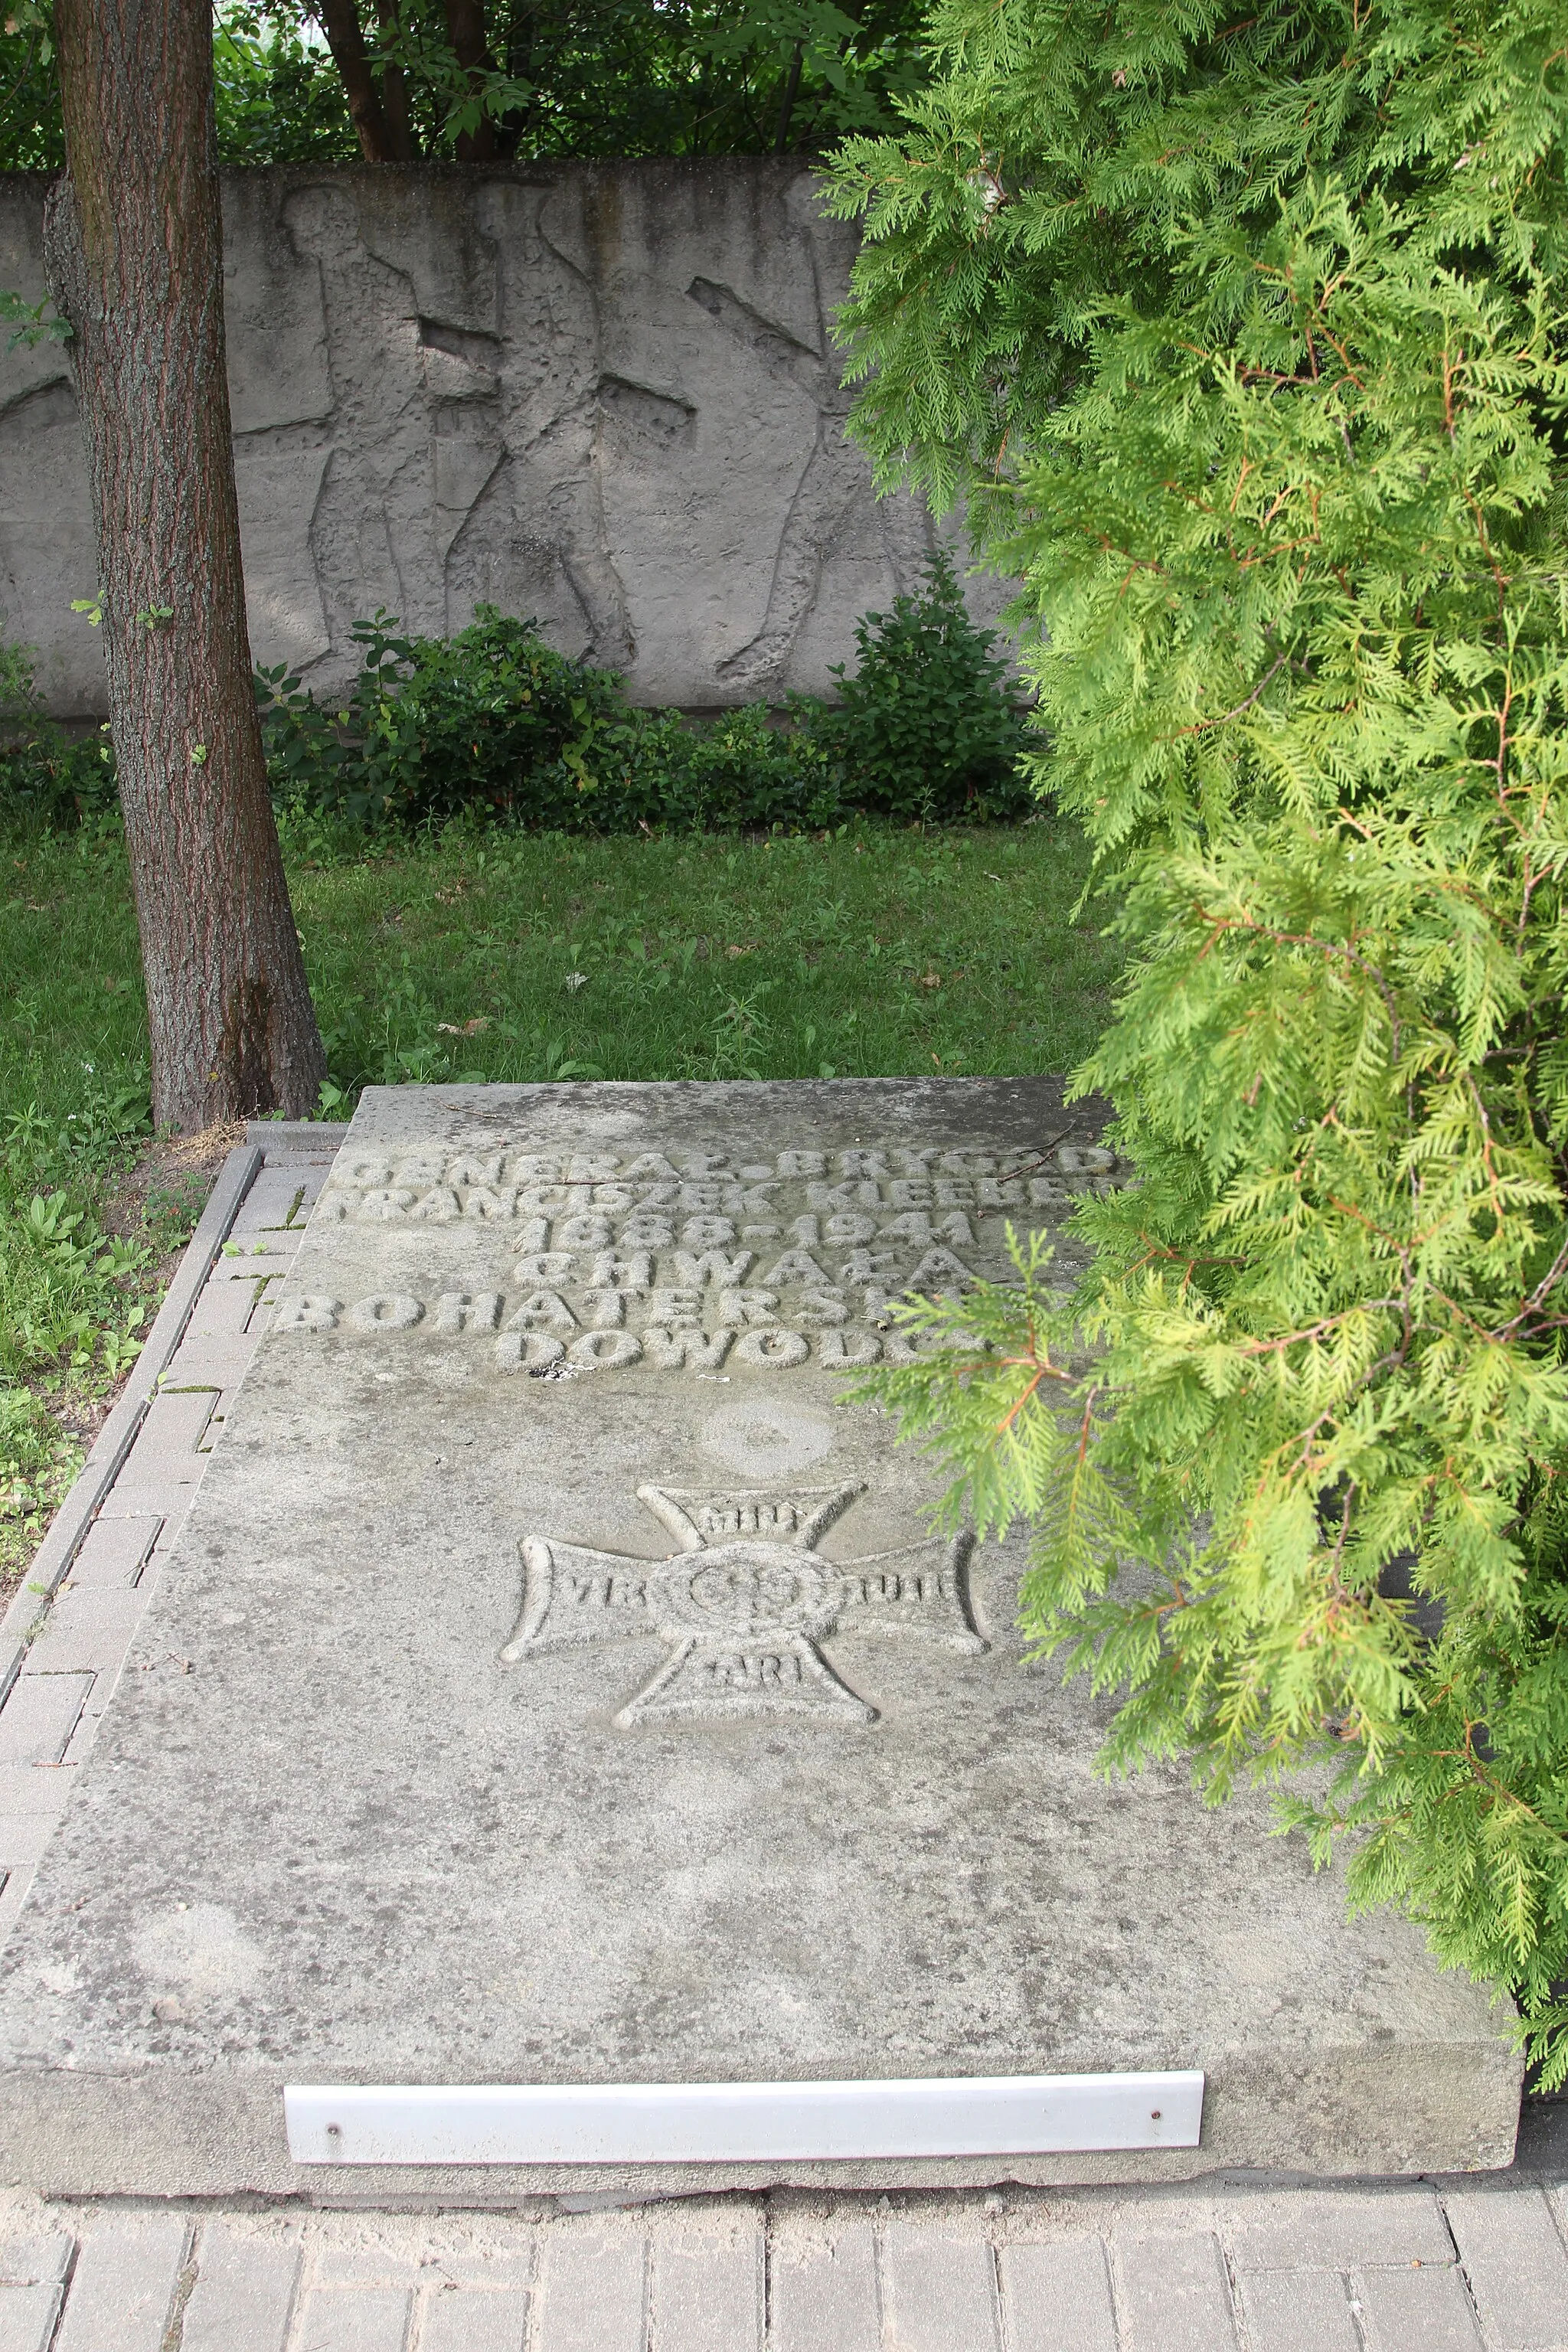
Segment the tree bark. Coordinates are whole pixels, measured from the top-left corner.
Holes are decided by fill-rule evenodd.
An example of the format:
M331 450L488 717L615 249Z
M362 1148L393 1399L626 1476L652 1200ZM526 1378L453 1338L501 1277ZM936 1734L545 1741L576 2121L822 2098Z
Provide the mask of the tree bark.
M445 0L448 37L458 63L468 76L470 89L478 90L492 63L487 48L483 0ZM457 158L461 161L486 161L494 157L497 151L495 125L491 117L485 113L474 132L460 132L456 142Z
M186 1132L272 1109L297 1116L314 1110L325 1069L268 797L248 647L225 357L221 208L216 159L209 0L57 0L56 24L68 165L48 196L45 242L54 299L73 331L69 345L89 460L113 742L146 984L155 1120Z
M321 21L343 85L348 107L365 161L374 163L408 160L395 151L397 143L370 65L356 0L321 0Z
M408 101L405 74L401 64L390 60L383 64L381 78L381 95L393 161L404 162L416 160L416 142ZM398 33L401 22L398 0L377 0L377 20L384 41Z
M804 55L804 42L796 41L782 91L780 108L775 131L774 152L781 155L786 152L789 133L802 73Z

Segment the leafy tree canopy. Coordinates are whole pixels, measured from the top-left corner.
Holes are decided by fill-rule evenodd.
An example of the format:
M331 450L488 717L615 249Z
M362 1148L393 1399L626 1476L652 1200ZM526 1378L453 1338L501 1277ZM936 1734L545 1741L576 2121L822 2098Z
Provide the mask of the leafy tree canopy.
M851 141L837 163L837 203L870 230L844 325L863 384L856 422L887 480L912 472L940 504L966 494L992 561L1020 576L1039 706L1036 778L1086 824L1132 961L1112 1024L1079 1082L1110 1091L1142 1181L1080 1212L1097 1262L1070 1297L1040 1255L1020 1264L1021 1286L921 1311L944 1351L887 1384L984 1525L1037 1523L1025 1612L1040 1643L1120 1696L1110 1762L1187 1751L1207 1791L1328 1758L1328 1782L1292 1782L1287 1812L1326 1850L1348 1833L1357 1899L1397 1898L1426 1924L1438 1953L1512 1991L1546 2081L1568 2080L1568 321L1563 306L1568 54L1553 0L1269 4L1242 20L1210 3L947 0L933 20L932 77L893 136Z
M894 98L912 92L921 76L918 0L396 0L361 9L348 0L222 0L215 10L214 58L221 159L230 164L357 160L370 150L352 99L357 41L383 160L448 155L523 157L817 152L850 131L867 132L889 121ZM22 0L0 35L0 168L57 170L65 160L47 0Z

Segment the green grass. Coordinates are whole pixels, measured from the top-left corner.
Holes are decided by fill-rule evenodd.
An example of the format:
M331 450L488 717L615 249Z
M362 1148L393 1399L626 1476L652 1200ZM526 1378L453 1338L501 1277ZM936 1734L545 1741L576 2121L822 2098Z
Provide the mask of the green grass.
M1086 1051L1103 1018L1112 961L1093 926L1071 921L1084 871L1076 841L1041 824L1018 830L937 835L868 830L837 839L585 841L523 835L469 837L356 864L294 866L295 908L336 1084L456 1079L781 1077L1065 1069Z
M336 1086L346 1095L365 1080L536 1079L564 1075L632 1078L1023 1072L1072 1067L1103 1024L1116 956L1093 919L1072 920L1086 866L1077 835L1044 821L1020 828L929 834L868 828L835 839L584 841L543 835L455 835L369 856L330 856L317 834L289 845L293 901ZM118 836L0 836L0 960L12 1002L0 1021L0 1124L33 1108L48 1127L101 1128L120 1096L145 1096L146 1046L133 917Z
M1087 866L1079 835L1046 818L1023 827L943 833L864 826L830 838L593 840L454 830L434 840L371 848L313 824L285 832L294 904L331 1071L331 1109L345 1117L363 1082L1001 1074L1070 1069L1102 1026L1118 960L1093 919L1073 920ZM123 1178L148 1135L146 1036L134 920L120 835L109 825L69 835L0 832L0 1573L15 1566L73 1472L96 1412L134 1353L165 1263L200 1206L187 1182L142 1187L127 1208Z

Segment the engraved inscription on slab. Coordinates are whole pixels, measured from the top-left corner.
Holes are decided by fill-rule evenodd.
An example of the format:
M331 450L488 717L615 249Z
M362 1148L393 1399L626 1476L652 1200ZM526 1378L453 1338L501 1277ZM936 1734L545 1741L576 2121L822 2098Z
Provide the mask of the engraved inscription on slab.
M1009 1241L1059 1227L1080 1198L1125 1184L1130 1173L1110 1150L1058 1129L1013 1150L876 1141L838 1149L810 1143L725 1150L521 1150L499 1129L468 1143L346 1148L314 1213L313 1227L369 1228L388 1251L384 1277L358 1297L296 1293L277 1301L274 1330L372 1339L411 1331L488 1355L498 1372L552 1380L642 1370L729 1384L807 1369L847 1373L878 1361L911 1363L929 1340L899 1328L897 1302L910 1296L961 1296L979 1279L1016 1280ZM435 1274L444 1250L467 1261L463 1289Z
M819 1646L838 1631L910 1634L972 1655L989 1647L973 1622L967 1579L971 1538L933 1539L847 1562L830 1562L815 1547L865 1488L858 1484L832 1489L678 1491L644 1484L637 1494L681 1547L661 1561L602 1551L548 1538L522 1541L523 1589L521 1619L500 1655L509 1664L563 1645L658 1635L672 1646L649 1681L614 1717L622 1728L651 1717L738 1717L782 1711L870 1722L878 1713L837 1674Z

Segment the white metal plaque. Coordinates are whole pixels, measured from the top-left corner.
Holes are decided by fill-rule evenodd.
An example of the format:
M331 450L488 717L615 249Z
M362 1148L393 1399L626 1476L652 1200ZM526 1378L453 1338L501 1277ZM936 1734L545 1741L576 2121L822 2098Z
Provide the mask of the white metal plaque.
M556 2165L754 2162L1046 2154L1198 2146L1205 2077L1199 2070L1161 2072L902 2080L650 2084L419 2086L291 2085L284 2093L289 2154L298 2163L374 2165Z

